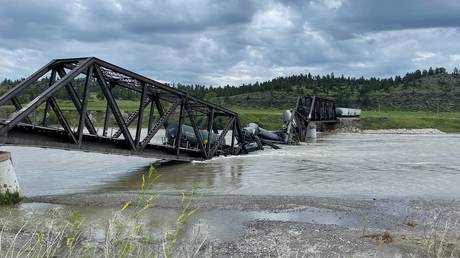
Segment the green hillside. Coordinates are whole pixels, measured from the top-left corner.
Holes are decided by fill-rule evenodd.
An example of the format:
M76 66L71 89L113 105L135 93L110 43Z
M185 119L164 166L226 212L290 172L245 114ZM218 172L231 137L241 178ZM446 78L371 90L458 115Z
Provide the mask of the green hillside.
M271 129L279 128L281 124L280 116L283 110L294 107L298 95L309 95L330 96L336 98L338 106L364 109L363 116L364 128L368 129L403 128L425 128L430 127L449 132L460 132L460 75L456 69L450 74L443 68L431 68L427 70L411 72L402 77L398 76L387 78L354 78L341 76L337 77L333 74L320 75L302 74L276 78L264 82L234 86L215 87L200 85L171 85L193 95L237 111L243 124L250 122L257 122L263 127ZM124 111L129 112L137 109L138 94L119 87L114 89L114 93L120 100L120 108ZM105 107L100 90L96 89L91 95L89 111L103 111ZM40 81L20 99L21 103L29 100L48 86L48 78ZM63 103L63 109L67 111L67 105L71 109L72 105L65 91L61 91L56 97ZM0 85L0 93L18 84L20 80L13 81L5 79ZM79 79L73 84L78 92L82 90L83 80Z
M454 74L438 74L436 75L422 77L406 83L395 84L387 88L373 88L360 85L355 88L348 85L346 81L337 80L335 85L329 90L316 92L307 85L292 85L282 90L264 90L234 95L207 98L213 102L226 106L261 107L284 108L288 108L293 106L298 95L323 95L336 97L338 106L361 108L367 110L388 110L411 111L426 111L443 112L460 111L460 75Z

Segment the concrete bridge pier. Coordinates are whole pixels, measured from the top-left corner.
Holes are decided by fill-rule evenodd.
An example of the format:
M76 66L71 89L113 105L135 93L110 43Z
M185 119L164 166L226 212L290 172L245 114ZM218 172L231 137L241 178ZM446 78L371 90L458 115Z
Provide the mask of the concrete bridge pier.
M317 137L317 128L316 123L312 122L310 122L307 127L306 138L311 141L312 140L314 141Z
M13 193L19 193L20 195L20 188L12 161L10 152L2 151L0 151L0 192L1 194L5 194L6 192Z

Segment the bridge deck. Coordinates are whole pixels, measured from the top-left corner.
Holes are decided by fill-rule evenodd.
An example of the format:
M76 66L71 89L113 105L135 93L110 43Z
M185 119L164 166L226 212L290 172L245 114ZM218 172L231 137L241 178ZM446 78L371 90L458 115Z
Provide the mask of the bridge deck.
M148 144L146 148L141 151L133 151L126 148L126 143L124 139L118 139L97 135L84 135L85 144L81 146L69 143L66 139L68 136L64 130L45 128L47 127L33 126L24 124L19 125L9 132L8 137L1 137L0 142L6 145L23 146L69 150L111 154L130 155L153 158L182 161L204 160L198 149L180 148L180 155L176 155L176 149L172 146L164 144Z

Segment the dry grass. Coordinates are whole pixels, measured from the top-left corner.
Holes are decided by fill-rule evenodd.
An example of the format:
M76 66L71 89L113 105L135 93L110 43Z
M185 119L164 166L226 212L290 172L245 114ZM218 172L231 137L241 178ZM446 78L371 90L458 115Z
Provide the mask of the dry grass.
M433 220L428 223L425 229L425 232L423 240L423 245L427 253L430 257L434 257L438 258L445 257L460 257L460 233L458 230L458 215L451 212L435 211L433 215Z

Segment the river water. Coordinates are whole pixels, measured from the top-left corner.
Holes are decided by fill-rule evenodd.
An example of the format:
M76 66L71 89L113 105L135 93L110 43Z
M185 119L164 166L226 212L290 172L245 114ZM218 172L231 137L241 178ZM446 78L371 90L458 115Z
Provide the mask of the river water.
M409 197L438 198L451 198L460 197L460 134L430 135L397 135L335 134L322 137L316 143L304 144L297 146L284 146L279 150L270 149L241 156L220 157L207 161L178 164L161 167L158 171L161 178L147 191L165 193L173 193L192 190L194 183L198 183L202 191L207 194L278 195L324 196L352 198L405 198ZM11 152L19 181L26 196L87 192L138 191L141 175L155 159L48 149L9 146L0 148Z

